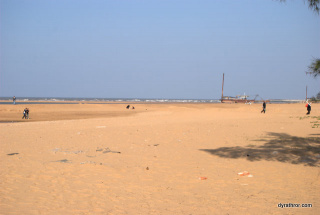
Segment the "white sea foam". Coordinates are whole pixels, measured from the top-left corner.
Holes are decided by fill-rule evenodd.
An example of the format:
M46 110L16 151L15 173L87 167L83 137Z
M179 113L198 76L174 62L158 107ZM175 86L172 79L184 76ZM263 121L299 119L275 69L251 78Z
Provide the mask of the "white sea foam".
M131 103L147 102L148 103L220 103L220 99L180 99L150 98L146 99L136 98L76 98L48 97L17 97L17 103L22 102L26 103L33 102L44 103L48 102L52 103L54 102L58 103L60 102L73 104L77 104L79 101L84 102L106 103L111 102L117 102L121 103L125 102L130 104ZM270 103L300 103L305 101L303 100L297 100L277 99L269 99ZM10 97L2 97L0 100L8 100L8 102L2 102L3 104L8 103L12 103L12 98ZM262 102L260 101L255 101L258 102Z

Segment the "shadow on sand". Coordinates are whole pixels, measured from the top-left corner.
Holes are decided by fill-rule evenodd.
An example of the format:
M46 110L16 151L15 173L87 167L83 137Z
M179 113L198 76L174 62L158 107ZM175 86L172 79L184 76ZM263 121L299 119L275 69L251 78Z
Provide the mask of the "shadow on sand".
M215 149L201 149L199 150L204 151L216 156L224 158L231 158L235 159L240 158L245 158L250 161L258 161L263 160L272 161L276 161L294 164L303 164L309 166L315 166L320 167L320 134L314 134L310 137L303 138L303 137L292 136L284 133L271 133L266 134L269 136L265 139L254 140L256 141L265 143L262 145L249 145L245 147L241 147L237 146L233 147L223 147Z

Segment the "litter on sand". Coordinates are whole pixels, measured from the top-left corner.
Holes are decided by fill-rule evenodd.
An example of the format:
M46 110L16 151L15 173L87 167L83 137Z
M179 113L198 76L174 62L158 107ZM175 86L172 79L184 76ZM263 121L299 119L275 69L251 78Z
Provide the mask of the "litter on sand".
M56 162L67 163L71 163L71 161L66 159L61 160L53 161L51 162Z
M207 180L207 177L199 177L199 180Z
M113 151L108 148L98 148L97 147L96 152L109 153L120 153L118 154L122 153L118 151Z
M247 171L242 171L244 172L239 172L238 175L241 176L245 176L252 177L254 176Z

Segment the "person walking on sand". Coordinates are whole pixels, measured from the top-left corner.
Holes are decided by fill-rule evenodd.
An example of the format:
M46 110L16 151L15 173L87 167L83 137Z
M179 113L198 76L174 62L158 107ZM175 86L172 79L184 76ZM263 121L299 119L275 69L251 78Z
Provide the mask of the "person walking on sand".
M264 100L263 104L263 108L261 112L261 113L264 112L265 114L266 108L266 102Z
M311 104L309 103L306 105L308 113L307 111L306 115L309 115L311 111Z
M29 118L29 110L30 109L26 108L26 114L28 120Z
M25 118L26 120L26 112L27 108L25 108L23 112L23 116L22 119L24 119Z
M22 119L26 118L24 119L29 119L29 109L27 108L24 109L24 110Z
M16 97L14 95L13 99L13 103L15 106L16 102Z

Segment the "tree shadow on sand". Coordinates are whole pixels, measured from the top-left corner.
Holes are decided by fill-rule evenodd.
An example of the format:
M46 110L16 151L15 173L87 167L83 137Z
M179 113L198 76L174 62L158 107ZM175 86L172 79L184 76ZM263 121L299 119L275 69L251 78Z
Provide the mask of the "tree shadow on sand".
M315 166L320 167L320 134L315 134L310 137L303 138L303 137L292 136L288 134L282 133L277 133L269 132L267 139L254 140L260 142L264 142L264 145L249 145L245 147L236 146L234 147L222 147L215 149L199 149L201 150L220 157L227 158L234 158L232 159L244 158L250 161L261 161L259 160L276 161L294 164L303 164L309 166Z

